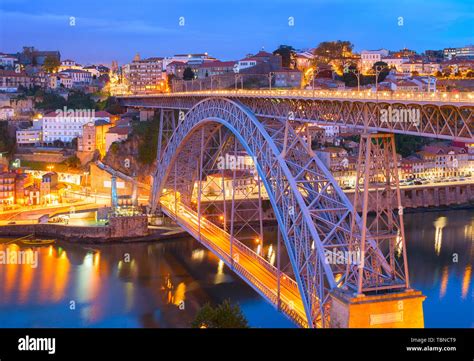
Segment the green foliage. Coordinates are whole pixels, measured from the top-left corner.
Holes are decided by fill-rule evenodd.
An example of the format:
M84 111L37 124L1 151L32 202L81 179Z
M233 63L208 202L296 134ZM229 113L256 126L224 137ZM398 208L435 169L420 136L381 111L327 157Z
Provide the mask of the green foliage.
M232 305L229 300L225 300L224 302L213 308L208 302L200 309L191 325L194 328L249 328L248 323L243 314L239 306L240 305Z
M285 45L281 45L272 53L275 55L279 54L282 58L282 66L288 68L295 68L296 66L296 53L295 49L291 46Z
M9 136L8 127L8 122L0 122L0 152L7 152L10 154L12 153L15 145L15 139Z
M49 73L53 73L57 71L60 65L60 61L55 57L51 56L47 56L44 62L43 67L45 71Z
M109 151L113 154L117 154L119 150L120 146L119 142L113 142L110 147Z
M133 125L133 133L138 136L140 140L138 150L138 161L143 164L149 165L153 163L156 158L156 151L158 142L159 124L159 116L155 116L152 120L145 122L135 122Z
M78 90L74 90L69 93L66 106L70 109L95 109L95 103L94 101L89 94L85 94L84 92Z
M62 163L66 165L68 169L80 169L81 167L81 162L79 158L75 155L73 155L65 160L65 161Z
M346 58L350 56L353 48L353 44L349 41L343 41L340 40L336 41L321 42L314 50L314 54L320 59L318 60L328 63L332 60Z
M379 67L380 72L379 71L378 81L379 83L383 81L388 75L390 71L388 64L382 61L379 61L374 63L372 68L375 74L377 67ZM380 68L381 66L382 68L381 70Z
M42 100L36 103L36 108L43 109L62 109L65 105L66 107L67 102L63 97L57 94L53 93L39 93L38 95L42 97Z
M111 96L106 99L102 101L98 101L96 105L96 109L99 110L103 110L108 112L111 114L119 114L123 113L123 109L120 104L116 97Z
M95 109L96 105L94 101L89 94L87 94L79 90L74 90L69 93L67 100L63 97L55 93L49 92L38 91L35 93L35 97L40 97L42 100L36 103L36 107L40 109L61 109L66 106L69 109Z
M399 134L395 134L395 141L397 152L403 156L401 157L406 157L415 153L421 150L423 146L430 144L432 140L429 138L409 135Z
M194 79L194 75L195 76L193 71L190 67L186 67L183 73L183 79L186 80L190 80Z

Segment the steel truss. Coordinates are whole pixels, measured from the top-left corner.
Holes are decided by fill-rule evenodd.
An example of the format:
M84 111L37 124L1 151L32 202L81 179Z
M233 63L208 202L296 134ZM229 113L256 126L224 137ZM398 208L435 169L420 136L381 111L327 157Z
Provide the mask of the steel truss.
M362 248L359 237L362 233L362 221L330 173L311 150L307 124L289 119L267 117L259 119L245 106L239 102L223 98L209 98L198 103L190 109L184 120L179 123L158 163L155 178L153 199L157 202L165 192L169 184L190 203L195 179L202 179L202 166L205 160L203 147L207 153L208 148L221 126L227 128L254 160L255 167L269 197L293 270L310 327L328 327L328 313L330 291L336 288L357 291L361 283L363 290L372 287L372 280L363 275L369 274L386 279L388 275L399 274L385 258L370 233L366 233L364 247L377 262L363 264L361 269L345 266L350 261L344 258L345 262L328 262L327 257L337 250L346 255L354 247ZM393 279L395 286L403 288L398 279Z
M398 163L393 134L364 134L361 136L354 199L354 212L360 209L362 213L362 221L361 234L357 234L357 228L353 222L353 234L350 247L352 251L360 252L361 258L361 265L348 265L349 277L357 272L358 267L359 276L357 287L358 294L374 291L404 287L409 289L409 279L403 219L403 211L399 186ZM390 264L389 272L383 272L382 268L385 261ZM368 238L376 242L376 247L372 248L367 245ZM369 219L369 213L371 209L375 215ZM371 264L371 272L365 265ZM383 258L379 258L379 252L383 253ZM380 251L374 254L375 249ZM349 272L352 267L353 273Z
M467 103L452 103L426 100L422 101L410 100L400 101L372 100L326 99L321 98L282 96L275 94L268 96L253 96L246 92L225 95L227 98L238 101L247 107L258 117L278 118L284 121L291 113L293 119L302 122L316 122L322 124L346 126L355 129L414 135L469 142L474 142L474 105ZM180 94L148 96L131 96L120 98L121 103L125 106L152 108L182 109L190 109L201 100L205 99L210 95L202 95L190 93ZM419 118L414 121L385 121L381 115L382 111L396 110L419 112ZM217 93L214 97L220 97Z

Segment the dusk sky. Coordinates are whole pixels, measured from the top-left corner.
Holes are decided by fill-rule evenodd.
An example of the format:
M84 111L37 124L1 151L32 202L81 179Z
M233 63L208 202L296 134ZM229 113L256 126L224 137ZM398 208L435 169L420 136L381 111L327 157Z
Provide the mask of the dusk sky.
M180 53L204 52L223 60L239 59L262 48L271 52L281 44L287 44L299 49L310 48L325 40L350 40L355 46L355 50L386 48L396 50L405 47L419 51L462 46L473 43L474 23L474 0L389 0L356 0L352 1L328 0L240 0L236 1L216 0L176 0L170 1L148 0L86 0L78 1L56 0L0 0L0 52L17 52L27 45L43 50L60 50L62 59L71 58L83 64L96 63L109 64L113 59L122 64L130 61L137 52L143 57L156 56L169 56ZM70 26L70 17L75 17L75 26ZM289 26L289 17L294 17L294 26ZM184 26L179 25L180 17L184 17ZM399 17L403 17L403 26L398 25Z

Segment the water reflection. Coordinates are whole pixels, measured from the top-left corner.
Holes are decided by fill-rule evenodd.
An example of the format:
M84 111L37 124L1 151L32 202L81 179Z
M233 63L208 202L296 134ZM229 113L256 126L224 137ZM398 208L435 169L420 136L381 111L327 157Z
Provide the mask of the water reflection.
M198 309L206 302L220 302L227 298L240 304L251 325L255 327L292 327L291 323L238 278L216 257L192 239L182 239L164 242L91 246L58 243L44 247L31 248L0 239L0 251L15 251L38 252L38 268L27 265L11 264L0 265L0 326L5 327L188 327ZM472 284L474 213L467 211L457 211L407 214L405 218L408 256L412 286L423 291L427 298L424 304L426 327L472 327L473 297ZM274 265L277 247L275 229L267 228L262 243L250 240L248 245L255 249L261 244L260 253Z

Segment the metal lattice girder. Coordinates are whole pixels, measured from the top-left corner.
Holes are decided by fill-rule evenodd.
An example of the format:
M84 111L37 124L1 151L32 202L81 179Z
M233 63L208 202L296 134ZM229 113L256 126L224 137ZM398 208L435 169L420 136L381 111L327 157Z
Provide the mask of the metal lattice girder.
M351 250L361 251L362 257L362 263L359 272L357 292L361 294L368 291L396 288L409 288L409 280L403 219L403 210L400 193L397 158L393 134L363 134L361 138L354 198L354 211L360 208L362 215L362 234L358 237L351 240ZM381 261L387 261L390 265L389 273L381 268ZM373 249L366 246L368 237L378 245ZM373 252L374 249L384 253L383 258ZM355 266L350 266L353 268L352 277L356 274ZM369 219L368 214L371 210L373 217Z
M151 199L159 199L167 179L176 173L176 158L183 159L182 149L190 149L195 151L183 156L189 158L189 170L180 166L179 173L174 176L184 183L192 183L193 164L195 171L197 163L195 160L200 150L198 144L189 144L197 130L204 131L207 139L217 125L222 125L229 129L251 157L255 160L255 166L268 194L272 206L286 247L304 306L309 326L327 325L329 292L336 287L357 289L358 273L351 269L347 275L345 264L333 264L326 262L325 255L334 249L349 250L352 220L355 216L354 234L361 234L359 227L361 221L357 214L352 212L352 205L323 164L314 154L307 142L305 126L298 122L292 122L266 118L260 122L248 108L237 102L222 98L212 98L201 101L192 108L177 128L170 140L157 167L156 178L156 195ZM378 250L374 249L382 267L390 272L390 265L382 260L383 256ZM188 191L193 186L189 184L181 188ZM369 238L368 243L372 248L376 246Z
M288 92L280 96L277 90L268 95L264 92L246 91L205 93L194 92L173 94L160 94L149 96L125 96L120 99L123 106L137 107L179 109L190 109L198 102L209 97L219 97L224 93L227 98L238 101L247 107L258 117L278 118L282 120L287 119L289 111L295 120L303 122L314 122L322 124L338 125L356 129L423 136L467 142L474 142L474 106L472 101L455 102L448 99L427 96L420 100L415 96L409 97L403 100L397 100L395 95L390 101L382 97L376 101L372 95L366 99L349 99L343 94L336 95L332 98L322 98L298 95L293 96ZM394 109L419 111L419 118L416 122L404 121L385 121L381 116L381 111Z

